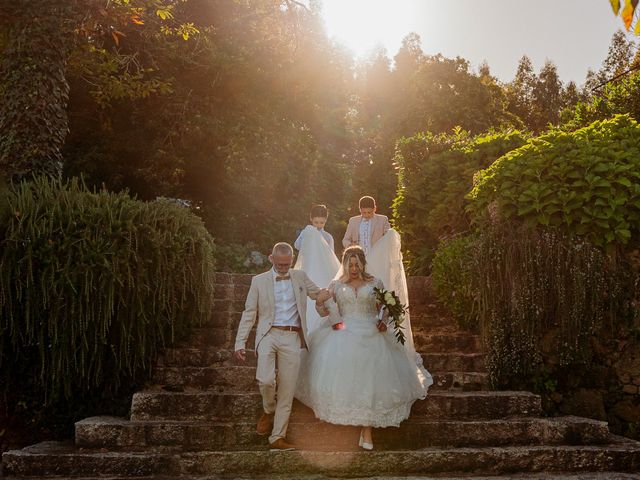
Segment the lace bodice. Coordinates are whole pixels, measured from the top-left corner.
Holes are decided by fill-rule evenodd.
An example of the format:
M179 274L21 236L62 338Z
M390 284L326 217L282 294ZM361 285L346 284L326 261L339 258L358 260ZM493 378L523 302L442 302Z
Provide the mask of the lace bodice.
M336 302L338 306L339 314L344 318L364 317L369 318L377 316L376 302L373 290L375 287L382 288L382 283L379 279L375 278L373 280L363 285L357 290L348 284L336 281L333 286Z

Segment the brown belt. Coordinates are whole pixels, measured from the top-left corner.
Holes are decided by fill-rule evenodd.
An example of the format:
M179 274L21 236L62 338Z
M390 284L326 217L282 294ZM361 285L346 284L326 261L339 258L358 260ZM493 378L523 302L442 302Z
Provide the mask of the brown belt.
M272 325L271 329L272 328L281 330L290 331L301 332L301 327L293 326L278 326Z

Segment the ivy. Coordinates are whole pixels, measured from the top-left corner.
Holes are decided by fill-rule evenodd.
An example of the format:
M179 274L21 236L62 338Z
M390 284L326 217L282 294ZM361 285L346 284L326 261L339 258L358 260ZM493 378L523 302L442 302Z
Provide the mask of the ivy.
M21 178L29 174L44 174L60 176L62 167L61 151L68 129L68 122L66 110L70 89L65 76L67 44L65 37L65 21L69 14L69 8L54 0L18 0L14 2L15 20L9 34L0 69L0 131L4 132L0 139L0 168L8 178ZM28 15L35 12L35 16Z

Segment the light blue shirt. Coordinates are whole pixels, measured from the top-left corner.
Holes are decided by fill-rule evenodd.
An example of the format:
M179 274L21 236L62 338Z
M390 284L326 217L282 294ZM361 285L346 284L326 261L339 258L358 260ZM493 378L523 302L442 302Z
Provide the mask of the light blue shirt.
M372 222L371 219L365 219L363 218L360 223L359 234L359 243L362 248L367 255L371 247L371 236L372 232L371 226Z

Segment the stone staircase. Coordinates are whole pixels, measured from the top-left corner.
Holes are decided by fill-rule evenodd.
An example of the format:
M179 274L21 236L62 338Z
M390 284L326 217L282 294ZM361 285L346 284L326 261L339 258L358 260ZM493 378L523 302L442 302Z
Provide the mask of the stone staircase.
M396 477L481 478L474 475L508 478L568 479L640 479L640 443L611 435L605 422L576 417L541 418L540 397L529 392L489 391L479 337L460 330L435 304L428 279L421 277L409 278L412 318L416 348L436 380L426 400L414 403L411 418L398 427L374 430L374 452L359 451L356 447L359 428L325 424L315 419L311 410L296 402L287 437L300 448L294 452L268 452L266 439L255 434L255 423L261 412L261 399L254 381L255 357L242 366L232 361L233 340L251 276L224 274L216 275L216 316L195 331L189 343L168 349L155 371L153 385L133 396L130 419L107 417L90 417L77 423L74 443L47 442L3 454L4 472L12 478L152 479L295 478L318 480L333 477L370 477L390 479Z

